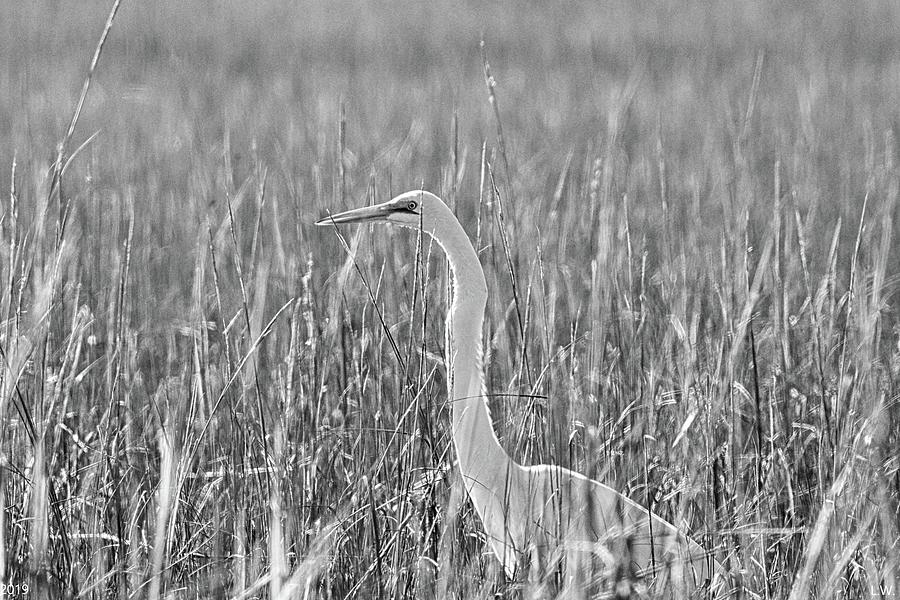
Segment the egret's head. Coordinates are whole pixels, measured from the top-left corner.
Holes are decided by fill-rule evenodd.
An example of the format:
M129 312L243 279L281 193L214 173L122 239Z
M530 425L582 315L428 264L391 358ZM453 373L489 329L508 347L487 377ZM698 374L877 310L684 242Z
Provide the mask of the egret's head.
M316 221L315 225L326 226L334 224L376 222L400 225L415 228L421 227L425 231L431 233L441 220L442 216L452 215L448 207L434 194L424 191L410 191L397 196L389 201L380 204L355 209L324 217Z
M386 223L417 229L433 238L446 254L458 286L460 281L465 282L467 296L476 304L486 298L486 285L483 272L476 253L465 231L449 207L439 198L433 194L425 191L410 191L397 196L391 200L377 205L354 209L325 217L318 220L315 224L321 226L349 223Z

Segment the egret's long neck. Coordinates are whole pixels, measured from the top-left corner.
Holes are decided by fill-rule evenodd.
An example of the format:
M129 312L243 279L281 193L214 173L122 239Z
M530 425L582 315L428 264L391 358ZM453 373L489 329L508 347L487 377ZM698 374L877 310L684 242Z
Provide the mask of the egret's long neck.
M496 473L503 473L509 468L510 458L502 448L494 431L486 400L482 362L482 327L487 297L487 291L484 273L474 249L462 227L455 220L442 231L435 231L435 237L447 254L454 280L452 305L447 318L449 371L449 398L451 403L452 429L461 473L469 489L473 482L484 482Z

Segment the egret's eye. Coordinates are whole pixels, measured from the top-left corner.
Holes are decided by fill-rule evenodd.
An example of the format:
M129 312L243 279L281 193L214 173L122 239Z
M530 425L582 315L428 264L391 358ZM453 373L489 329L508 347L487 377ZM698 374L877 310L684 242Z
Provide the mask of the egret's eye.
M409 201L407 205L407 209L411 211L415 211L417 209L418 205L416 201Z

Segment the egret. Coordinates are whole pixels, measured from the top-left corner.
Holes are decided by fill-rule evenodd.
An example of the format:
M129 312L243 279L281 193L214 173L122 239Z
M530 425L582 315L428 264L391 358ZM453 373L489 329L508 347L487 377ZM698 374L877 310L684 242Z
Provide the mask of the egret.
M483 369L482 328L487 297L486 280L478 256L463 227L446 204L434 194L424 191L410 191L383 203L334 214L316 221L317 226L373 222L412 227L430 235L443 249L449 261L453 281L452 302L446 319L449 400L451 405L452 435L463 485L483 525L486 537L509 578L514 578L520 565L530 570L563 565L568 578L574 560L580 573L597 558L607 573L650 575L692 592L706 586L719 567L702 546L682 534L679 529L613 488L556 465L521 466L503 449L494 430L487 401Z

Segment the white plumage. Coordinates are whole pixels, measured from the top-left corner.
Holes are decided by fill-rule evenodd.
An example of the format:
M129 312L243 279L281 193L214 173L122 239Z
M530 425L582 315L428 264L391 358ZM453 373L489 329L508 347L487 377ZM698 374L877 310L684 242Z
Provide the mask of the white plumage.
M487 405L482 363L482 327L487 296L484 272L468 236L449 208L434 194L413 190L379 205L352 210L321 219L317 225L366 222L381 222L416 228L432 236L447 254L454 280L452 305L447 315L449 380L453 438L462 479L492 548L511 579L521 564L542 575L559 564L564 565L568 586L581 585L596 576L595 568L599 562L602 577L614 577L614 570L626 565L636 574L666 573L665 587L676 586L690 592L704 585L720 567L701 546L681 534L677 528L612 488L564 468L552 465L521 466L506 453L496 436Z

